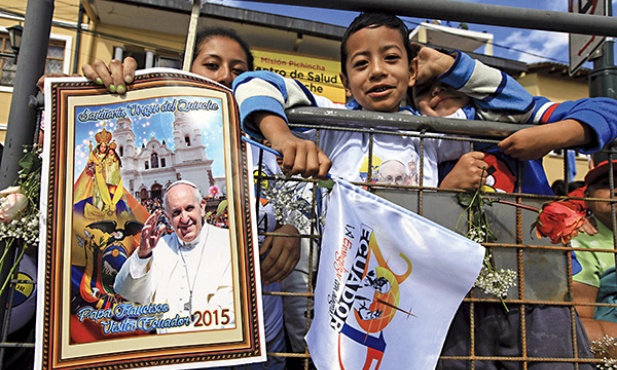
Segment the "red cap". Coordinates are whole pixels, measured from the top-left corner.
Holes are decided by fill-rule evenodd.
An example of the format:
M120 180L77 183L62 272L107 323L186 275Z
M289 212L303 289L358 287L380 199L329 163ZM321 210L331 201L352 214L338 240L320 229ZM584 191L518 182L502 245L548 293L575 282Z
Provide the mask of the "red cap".
M586 185L588 186L593 183L594 183L599 179L604 177L609 173L610 166L608 161L603 161L596 166L587 173L584 180ZM613 173L617 172L617 160L613 160Z

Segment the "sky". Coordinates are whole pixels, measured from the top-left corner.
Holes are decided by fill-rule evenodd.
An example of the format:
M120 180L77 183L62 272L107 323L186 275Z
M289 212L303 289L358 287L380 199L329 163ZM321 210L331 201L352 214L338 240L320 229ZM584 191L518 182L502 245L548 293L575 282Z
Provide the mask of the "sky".
M567 33L510 28L468 23L469 29L475 31L492 33L494 37L494 56L531 63L549 61L569 64L569 37ZM359 12L354 12L292 6L244 1L228 0L208 0L208 2L295 17L339 25L347 26ZM569 0L519 0L515 2L511 0L459 0L465 2L494 5L567 12ZM403 17L411 30L419 23L428 19ZM451 26L456 27L460 22L451 22ZM583 65L588 68L592 67L591 62ZM614 8L617 0L612 0Z
M90 144L95 145L94 136L104 128L112 132L116 129L115 125L116 119L102 120L81 118L84 111L91 113L116 111L120 110L131 120L137 149L146 144L153 137L160 142L164 141L171 151L175 151L174 133L172 124L175 119L174 112L169 109L162 108L166 102L168 106L179 106L183 97L166 98L162 97L153 99L139 100L138 102L121 100L117 103L76 106L75 116L77 117L75 137L75 156L74 171L76 179L83 170L88 161ZM224 153L222 135L222 109L212 110L213 111L193 110L187 113L189 118L199 123L202 135L202 143L206 148L206 158L213 160L212 169L213 177L224 177ZM185 101L198 101L202 102L212 100L220 107L223 103L217 98L186 97ZM144 109L136 110L135 105L146 107L159 107L154 113L149 113Z

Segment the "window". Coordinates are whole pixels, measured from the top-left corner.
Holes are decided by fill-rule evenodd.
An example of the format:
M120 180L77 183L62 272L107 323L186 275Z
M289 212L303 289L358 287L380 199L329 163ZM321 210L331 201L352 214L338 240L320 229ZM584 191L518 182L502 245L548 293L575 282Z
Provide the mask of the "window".
M190 146L191 146L191 141L189 136L185 136L185 143L187 147Z
M166 162L165 158L161 158L161 167L166 167Z
M156 59L156 66L159 67L182 69L182 66L181 59L177 58L162 56L158 56Z
M48 47L45 70L45 74L53 73L60 74L68 72L68 57L66 45L70 43L70 38L53 39L53 35ZM17 67L12 57L0 57L0 88L5 87L13 87ZM4 53L13 54L13 51L10 45L8 32L0 32L0 52Z
M7 85L12 86L14 80L17 67L12 57L0 57L0 85ZM10 45L8 33L0 33L0 52L9 54L13 54L13 51Z
M120 48L123 49L123 58L129 56L133 57L136 61L139 69L154 67L161 67L181 69L182 67L182 58L178 55L174 55L168 51L156 50L148 50L142 47L131 45L125 45Z
M147 161L145 161L144 164L146 170L150 169L149 168L149 162Z
M153 152L151 155L151 164L153 169L159 167L158 158L158 157L157 153Z
M46 66L45 69L45 74L49 74L53 73L55 74L59 74L63 73L64 67L64 63L65 43L62 41L58 41L52 40L48 46Z

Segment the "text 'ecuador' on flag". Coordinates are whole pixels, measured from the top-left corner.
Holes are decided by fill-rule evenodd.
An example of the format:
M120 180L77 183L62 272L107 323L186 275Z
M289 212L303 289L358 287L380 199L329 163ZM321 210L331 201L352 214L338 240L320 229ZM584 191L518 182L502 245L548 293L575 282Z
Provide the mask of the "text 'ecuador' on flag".
M306 338L311 356L317 368L321 370L332 369L434 369L450 323L459 305L474 283L480 271L485 251L482 246L427 219L341 180L336 180L329 199L315 294L315 316Z

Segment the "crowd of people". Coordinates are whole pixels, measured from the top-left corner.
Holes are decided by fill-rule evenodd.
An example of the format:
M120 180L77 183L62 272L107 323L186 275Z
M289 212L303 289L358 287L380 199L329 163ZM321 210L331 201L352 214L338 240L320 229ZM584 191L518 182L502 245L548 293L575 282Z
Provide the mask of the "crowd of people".
M323 97L311 94L301 83L268 71L255 71L250 48L232 29L206 28L197 37L191 71L232 89L239 105L242 129L249 135L266 143L281 154L280 158L265 152L254 156L266 174L322 178L330 175L356 182L471 190L486 185L510 194L519 186L524 194L554 195L542 166L542 158L552 150L566 148L594 154L617 138L617 102L606 97L554 103L543 97L532 96L511 77L460 52L446 53L407 41L408 29L397 16L380 13L362 13L349 25L341 42L341 78L349 101L344 105L336 104ZM547 358L593 358L589 343L606 335L617 336L615 306L593 307L596 300L613 303L617 294L613 230L614 211L609 201L613 184L610 163L600 163L585 176L585 196L595 199L587 203L590 221L598 231L582 234L572 242L583 270L574 276L573 298L579 315L574 315L567 305L534 304L511 308L507 314L500 303L462 303L452 323L442 351L442 358L437 369L593 369L592 362L542 361ZM219 272L226 284L208 288L212 306L231 307L226 256L209 261L205 234L217 236L218 245L229 243L210 226L201 225L206 210L196 185L181 180L166 189L164 204L145 204L152 215L145 221L139 245L123 266L114 286L118 294L141 303L151 302L154 294L174 302L174 311L191 315L193 297L205 293L198 278L199 265L206 262ZM289 129L285 109L298 106L309 106L466 119L534 124L495 144L470 144L462 140L423 139L419 137L331 130L323 130L318 137L311 130ZM291 236L259 237L263 291L308 291L309 246L296 235L309 233L305 224L282 224L274 218L265 198L259 206L259 232L274 231ZM267 352L301 351L308 313L305 298L282 299L280 295L263 295ZM123 61L97 62L83 67L84 76L121 95L133 81L137 63L130 57ZM249 365L250 369L286 369L294 365L282 357L268 356L268 362ZM185 269L153 276L154 267L166 269L158 260L183 260ZM163 237L157 222L164 211L174 233ZM365 168L367 162L381 164L380 172ZM523 366L517 359L525 356L538 359ZM473 355L497 358L472 361L465 358ZM305 187L294 187L299 197L307 197ZM154 278L166 284L160 288L147 280ZM169 286L186 286L186 291L170 290ZM493 181L496 177L509 179L506 183ZM526 333L520 333L522 319Z

